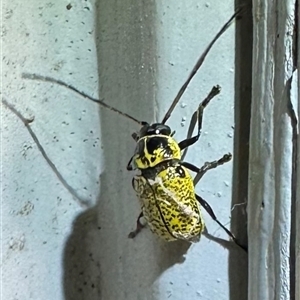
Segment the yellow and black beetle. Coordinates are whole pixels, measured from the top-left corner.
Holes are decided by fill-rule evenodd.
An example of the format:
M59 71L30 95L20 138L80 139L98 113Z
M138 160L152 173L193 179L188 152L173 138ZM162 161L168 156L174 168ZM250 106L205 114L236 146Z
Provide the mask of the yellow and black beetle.
M151 231L167 241L171 241L180 239L194 242L198 241L204 229L204 222L201 214L200 205L204 207L211 216L227 233L237 244L239 244L234 235L224 226L218 221L213 211L207 202L201 197L195 193L195 186L207 170L214 168L230 160L232 154L227 154L217 161L206 163L201 169L191 164L183 161L187 148L195 143L200 137L202 121L203 111L211 99L221 91L219 86L214 86L207 98L202 101L192 117L187 138L179 143L173 138L174 132L172 132L170 127L165 124L189 83L200 67L213 44L230 25L241 11L237 11L223 27L200 57L187 80L183 85L163 119L161 123L148 124L147 122L139 122L142 126L139 132L132 135L137 144L135 152L127 166L128 170L138 169L142 173L133 177L132 185L140 202L142 210L137 220L137 225L135 230L129 234L129 238L134 238L143 227L140 219L144 216ZM196 136L192 136L196 121L198 124L198 130ZM197 173L196 177L193 179L188 169Z
M140 221L143 216L152 231L166 241L171 241L180 239L192 242L198 241L205 227L200 208L202 206L239 246L246 250L243 246L239 244L234 235L218 221L213 211L207 202L200 196L195 193L195 187L206 171L228 162L231 158L231 154L227 154L218 160L206 163L203 167L199 168L189 163L184 161L187 148L195 143L200 138L203 111L212 98L220 92L220 86L215 86L193 114L188 131L187 138L178 143L173 137L174 133L169 126L165 124L190 82L201 66L212 46L240 14L243 8L239 8L221 29L208 46L197 62L188 78L182 86L163 119L161 123L150 124L146 122L142 122L127 114L120 111L101 100L95 99L80 91L74 87L59 80L34 74L23 74L23 78L52 82L66 87L88 99L120 114L136 122L142 126L139 132L131 134L137 144L135 151L127 166L128 170L138 169L141 173L133 178L132 185L140 201L142 211L138 217L136 229L128 235L132 239L144 227ZM197 135L192 136L196 123L198 123ZM196 173L194 180L188 170Z
M195 185L208 169L214 168L230 160L231 154L224 155L220 160L208 163L200 169L193 165L183 161L182 151L196 142L200 136L203 110L212 98L220 92L219 86L213 88L208 96L199 106L198 110L195 112L198 119L198 132L194 137L189 137L178 144L174 138L170 127L162 123L149 124L145 122L142 123L142 127L139 133L132 135L137 143L137 147L133 156L130 160L127 167L128 170L139 169L142 173L134 177L132 183L134 189L140 201L142 211L138 218L136 230L129 234L129 238L134 238L143 226L140 221L143 216L146 220L151 230L151 231L167 241L180 239L194 242L198 241L204 228L204 222L201 215L200 203L229 235L235 240L233 234L222 225L216 218L212 210L206 201L201 197L195 193ZM197 178L193 179L188 169L197 173Z

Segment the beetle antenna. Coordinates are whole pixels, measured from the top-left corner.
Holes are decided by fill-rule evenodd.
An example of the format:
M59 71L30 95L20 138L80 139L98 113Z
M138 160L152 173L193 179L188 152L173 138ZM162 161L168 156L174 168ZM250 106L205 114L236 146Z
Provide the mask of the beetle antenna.
M239 16L240 14L244 9L244 7L240 7L240 8L235 11L235 12L222 28L220 30L216 35L202 54L195 65L186 81L185 82L180 89L167 112L164 117L161 124L165 124L171 115L171 114L185 91L190 82L200 68L204 61L207 55L212 47L222 34L228 29L235 19L235 18Z
M130 115L119 110L109 105L103 101L104 100L94 98L83 92L79 90L73 86L66 83L60 80L51 77L39 75L38 74L22 73L22 78L33 80L38 80L53 83L55 83L59 85L67 88L80 95L86 99L98 104L125 117L139 124L140 126L143 122L138 120Z

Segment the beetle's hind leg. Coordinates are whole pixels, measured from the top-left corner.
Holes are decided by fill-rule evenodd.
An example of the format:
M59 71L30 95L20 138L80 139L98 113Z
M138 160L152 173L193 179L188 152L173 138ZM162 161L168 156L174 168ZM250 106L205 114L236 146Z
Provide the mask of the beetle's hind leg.
M143 212L141 212L137 219L136 224L136 229L133 231L129 233L128 238L132 238L131 239L135 238L140 231L146 226L141 223L141 219L143 216Z
M241 244L240 244L238 240L231 231L230 231L218 220L211 207L202 197L196 194L195 193L196 198L201 205L208 213L214 221L218 223L218 224L232 239L237 245L245 251L247 252L248 248Z
M206 162L200 169L192 164L185 162L181 162L179 163L192 171L197 173L197 174L194 179L194 186L197 186L196 185L206 172L211 169L215 168L225 163L230 161L232 157L233 156L229 153L230 154L225 154L223 157L218 160L210 162ZM195 196L197 200L200 204L208 213L211 217L232 239L237 245L245 251L247 252L247 247L239 243L239 242L232 232L227 229L217 218L210 205L200 196L196 194L195 195Z
M198 107L198 108L193 114L190 123L188 131L187 138L179 143L180 150L184 150L184 151L182 155L183 160L187 152L187 148L197 142L200 136L202 127L203 112L205 108L208 104L215 96L219 94L221 90L220 85L219 87L218 85L213 87L207 97L202 101ZM192 135L197 122L198 124L198 128L197 133L194 137Z

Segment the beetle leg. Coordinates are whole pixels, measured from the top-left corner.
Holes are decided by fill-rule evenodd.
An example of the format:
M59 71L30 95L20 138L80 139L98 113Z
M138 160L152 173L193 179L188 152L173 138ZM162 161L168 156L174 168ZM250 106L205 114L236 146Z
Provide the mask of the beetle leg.
M218 85L213 87L208 95L200 104L198 108L193 114L190 123L188 131L187 138L179 143L180 150L184 150L184 151L182 155L183 160L187 152L187 148L196 142L197 142L200 136L201 132L203 115L203 111L210 101L212 99L217 95L219 94L221 90L220 85L219 87ZM197 122L198 124L198 130L196 135L192 137L193 132L196 125Z
M195 195L195 196L198 201L201 205L207 212L211 217L232 239L237 245L245 251L247 252L247 250L248 250L246 246L240 244L239 242L232 232L227 229L217 218L213 211L213 210L209 204L200 196L196 194Z
M129 161L127 165L127 169L128 171L132 171L133 169L132 164L133 156L132 156Z
M232 157L231 153L227 153L229 154L222 155L224 156L218 160L216 160L211 162L207 162L201 167L199 171L196 175L194 179L194 186L198 185L197 184L201 179L207 171L215 168L228 162L232 159Z
M134 131L131 135L135 142L136 141L138 140L138 134L135 132Z
M211 162L207 162L200 168L199 168L192 164L187 162L180 162L181 165L196 173L197 173L194 179L194 186L196 186L200 180L204 175L207 171L215 168L231 160L232 156L230 153L228 153L218 160L213 161Z
M133 231L129 233L128 238L132 238L131 239L135 238L138 233L146 226L142 224L140 220L143 216L143 212L141 212L137 219L136 225L136 229Z

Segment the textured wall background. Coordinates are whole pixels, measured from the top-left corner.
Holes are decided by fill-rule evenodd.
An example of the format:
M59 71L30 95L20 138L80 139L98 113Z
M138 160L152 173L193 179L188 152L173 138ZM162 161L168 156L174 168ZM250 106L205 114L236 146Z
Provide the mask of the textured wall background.
M228 249L204 236L198 244L190 246L184 243L165 244L145 230L134 240L127 239L127 234L134 228L139 206L131 186L131 174L126 171L126 165L135 147L130 134L138 128L133 122L105 109L56 84L21 79L21 73L26 72L55 77L142 120L160 121L202 51L233 12L233 5L226 3L217 3L195 0L183 4L148 1L102 1L44 2L29 0L25 2L13 1L3 4L3 94L24 116L36 118L31 126L53 162L66 180L82 198L90 201L91 207L81 206L63 186L44 159L21 121L6 108L2 108L3 174L3 299L106 299L229 299L228 254L240 255L240 250L230 244L225 244ZM168 123L175 129L178 140L185 138L189 117L214 84L222 85L221 95L214 99L205 112L202 138L189 152L186 160L200 166L206 161L217 159L233 149L234 104L234 27L232 27L215 46ZM206 174L196 190L212 205L221 222L230 227L232 162ZM203 212L208 231L216 237L227 239L226 234Z

